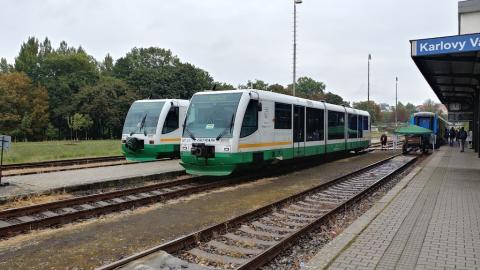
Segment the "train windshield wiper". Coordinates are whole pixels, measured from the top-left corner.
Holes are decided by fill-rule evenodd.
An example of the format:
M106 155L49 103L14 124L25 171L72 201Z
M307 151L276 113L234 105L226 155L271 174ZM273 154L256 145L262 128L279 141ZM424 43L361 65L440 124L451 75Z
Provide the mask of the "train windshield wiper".
M196 138L193 133L189 130L188 126L186 125L184 130L186 131L191 139L195 141L196 139Z
M147 114L146 112L140 123L138 124L140 124L139 127L139 131L141 131L144 127L146 120Z
M216 138L217 141L224 136L227 132L227 130L229 130L231 134L232 130L234 121L235 114L232 114L232 115L229 127L227 127L224 129L222 131Z
M137 127L139 130L139 132L144 128L146 120L147 114L146 112L142 119L137 125ZM130 134L130 136L133 136L131 135L136 134L135 130L133 130ZM146 137L146 130L144 130L144 133Z
M224 136L227 132L228 128L224 128L222 131L216 138L217 141Z

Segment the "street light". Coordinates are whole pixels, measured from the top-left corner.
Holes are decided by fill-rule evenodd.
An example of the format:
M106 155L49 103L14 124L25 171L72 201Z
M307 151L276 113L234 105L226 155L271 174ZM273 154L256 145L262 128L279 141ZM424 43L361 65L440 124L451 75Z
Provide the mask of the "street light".
M295 96L296 80L296 5L302 3L302 0L294 0L294 33L293 52L293 96Z
M398 103L398 97L397 99L398 95L397 96L398 88L398 77L396 77L395 92L395 98L396 102L395 109L395 126L397 129L397 119Z
M368 54L368 67L367 84L367 111L369 111L370 103L369 104L370 98L369 100L370 92L370 68L371 54Z
M369 100L370 92L370 68L371 54L368 54L368 69L367 86L367 105L369 105L369 104L370 98Z

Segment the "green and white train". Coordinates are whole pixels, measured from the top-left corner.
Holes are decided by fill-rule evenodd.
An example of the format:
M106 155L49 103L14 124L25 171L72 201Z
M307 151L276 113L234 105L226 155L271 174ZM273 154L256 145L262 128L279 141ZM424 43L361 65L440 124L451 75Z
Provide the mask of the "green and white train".
M140 161L150 161L165 157L178 157L179 153L182 130L180 127L184 120L187 109L189 104L189 100L171 99L158 99L154 100L139 100L134 102L131 106L126 117L122 133L122 151L127 160Z
M287 160L312 157L336 152L355 151L360 151L369 147L370 143L370 116L368 112L331 104L265 91L249 89L250 90L216 91L197 92L191 99L184 126L180 151L181 155L181 164L188 174L221 176L230 174L235 171L255 165L267 163L277 160Z

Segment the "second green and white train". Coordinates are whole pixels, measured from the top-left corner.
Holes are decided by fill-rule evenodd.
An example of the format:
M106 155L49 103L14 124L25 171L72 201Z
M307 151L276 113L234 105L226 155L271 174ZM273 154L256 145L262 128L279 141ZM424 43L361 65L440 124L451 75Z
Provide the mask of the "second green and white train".
M331 104L265 91L248 89L250 90L208 91L196 93L191 99L184 125L180 148L181 158L181 164L188 174L221 176L230 174L235 171L279 160L287 160L305 158L323 155L330 153L352 151L360 151L369 147L370 143L370 116L368 112Z

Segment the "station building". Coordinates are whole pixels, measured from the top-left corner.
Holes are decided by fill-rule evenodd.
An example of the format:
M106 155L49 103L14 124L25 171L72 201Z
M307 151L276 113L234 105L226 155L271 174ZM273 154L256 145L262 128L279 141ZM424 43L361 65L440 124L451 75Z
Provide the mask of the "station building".
M411 56L418 68L441 102L447 107L449 112L448 117L450 122L469 122L470 129L473 131L473 147L480 158L480 126L479 122L480 116L480 0L468 0L458 2L458 35L411 40Z

